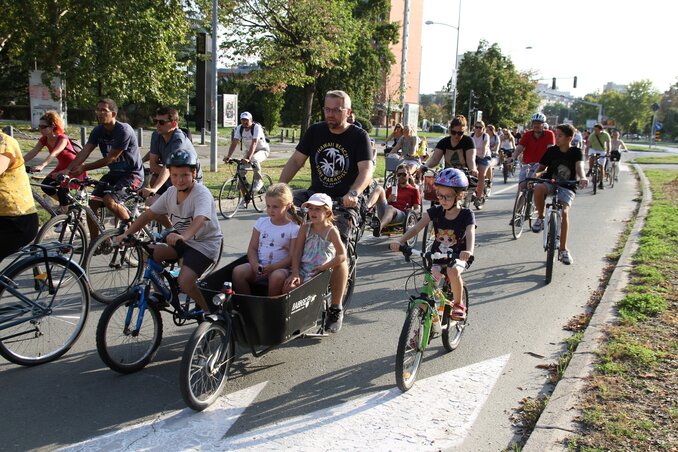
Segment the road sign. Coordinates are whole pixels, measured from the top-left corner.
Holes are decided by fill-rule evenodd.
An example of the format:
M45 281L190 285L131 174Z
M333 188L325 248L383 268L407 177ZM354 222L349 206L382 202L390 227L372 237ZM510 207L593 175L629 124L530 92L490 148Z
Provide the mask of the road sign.
M655 121L655 131L659 131L662 130L663 126L663 124L661 122L657 121Z

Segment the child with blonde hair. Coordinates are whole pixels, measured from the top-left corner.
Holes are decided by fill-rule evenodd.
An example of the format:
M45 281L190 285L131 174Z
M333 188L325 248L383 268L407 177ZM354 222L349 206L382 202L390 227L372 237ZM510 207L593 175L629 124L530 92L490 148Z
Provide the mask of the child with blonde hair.
M338 230L334 225L334 218L332 210L332 200L326 193L315 193L301 206L308 209L309 221L301 226L297 240L292 254L291 271L282 290L286 292L300 285L317 274L337 266L346 260L346 251Z
M293 204L293 196L288 184L278 183L269 187L265 195L267 216L259 218L255 223L247 253L248 262L235 267L233 271L233 283L235 292L242 294L252 294L251 286L256 283L268 283L268 296L276 296L281 294L288 275L291 262L291 252L294 247L300 227L292 218L295 212Z

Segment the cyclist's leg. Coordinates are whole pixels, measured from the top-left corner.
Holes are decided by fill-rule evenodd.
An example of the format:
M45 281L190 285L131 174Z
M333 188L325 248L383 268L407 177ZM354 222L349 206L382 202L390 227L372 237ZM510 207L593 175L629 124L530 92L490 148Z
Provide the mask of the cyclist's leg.
M561 222L560 242L559 251L568 250L567 243L569 227L569 209L573 202L575 198L575 193L568 189L562 188L559 190L558 199L563 205L562 217Z
M38 213L26 215L17 217L0 217L0 232L2 235L2 240L0 240L0 261L17 251L23 246L33 241L38 233L39 225Z
M177 246L178 256L183 258L182 266L178 278L178 282L180 290L194 300L198 306L205 312L211 312L210 304L205 299L197 284L198 277L212 264L212 260L197 250L185 244L181 246Z
M601 154L599 159L600 169L600 183L602 184L605 178L605 172L606 172L605 168L607 163L607 159L604 154Z
M107 192L103 199L104 204L108 209L112 211L117 218L124 221L128 221L130 218L129 213L124 205L125 198L128 196L126 189L137 190L141 185L143 180L132 174L121 174L117 175L111 176L112 187L109 194Z
M261 180L261 172L262 164L267 158L269 154L269 150L256 151L253 155L251 161L252 166L254 175L252 180L255 182Z
M551 191L551 187L543 183L535 184L533 192L533 199L537 213L539 218L543 220L544 218L545 201L546 197Z
M463 280L461 276L463 269L453 265L451 265L455 262L451 262L447 269L447 276L450 283L451 288L455 305L459 304L463 306L462 299L463 284Z
M486 159L480 159L476 159L477 164L478 176L478 183L476 189L476 196L479 200L483 195L486 175L489 166L484 163Z

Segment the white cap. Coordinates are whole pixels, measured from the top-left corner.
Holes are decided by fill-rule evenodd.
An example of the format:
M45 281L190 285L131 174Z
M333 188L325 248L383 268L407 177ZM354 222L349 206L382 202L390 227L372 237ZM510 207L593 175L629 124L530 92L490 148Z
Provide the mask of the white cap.
M253 118L250 112L243 112L240 114L240 118L241 120L243 119L252 120Z
M330 196L324 193L314 193L309 199L309 200L302 204L302 207L306 207L308 204L319 206L325 205L330 209L332 209L332 200Z

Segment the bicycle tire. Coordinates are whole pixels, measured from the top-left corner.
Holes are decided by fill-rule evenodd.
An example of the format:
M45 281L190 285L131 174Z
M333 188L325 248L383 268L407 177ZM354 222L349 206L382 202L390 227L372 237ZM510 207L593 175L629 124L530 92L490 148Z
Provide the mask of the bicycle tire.
M88 237L86 229L81 222L77 221L75 225L70 222L78 217L71 218L66 214L61 214L53 217L46 222L40 229L34 240L35 244L57 241L64 244L69 244L74 247L68 252L59 251L67 260L71 258L71 254L73 254L72 260L82 266L85 259L86 251L88 248Z
M463 286L462 294L463 304L466 308L466 318L463 320L450 320L451 309L450 305L445 306L442 321L442 339L443 345L446 351L450 352L454 350L458 347L467 324L469 313L469 303L468 292L466 286Z
M342 308L345 312L349 305L352 298L354 292L357 272L357 257L354 253L349 259L348 264L348 271L349 269L348 277L343 297L342 298Z
M77 264L62 256L32 256L17 262L5 271L3 277L13 282L13 289L38 305L50 308L41 316L37 316L37 309L29 306L4 286L0 286L0 325L13 321L24 319L20 324L4 327L0 332L0 355L13 363L25 366L31 366L46 363L57 359L66 353L76 342L84 329L89 314L90 300L85 273Z
M234 343L228 327L219 322L206 322L200 324L191 336L187 343L181 359L179 384L183 400L193 410L202 411L214 402L220 395L227 381L234 354Z
M509 168L507 163L504 163L502 169L504 183L506 184L508 179L509 172Z
M592 178L593 188L593 192L594 196L597 192L598 180L598 173L599 169L597 164L593 166L592 173L591 172Z
M403 234L404 234L411 229L417 224L418 220L417 216L415 212L411 210L409 210L406 215L405 221L403 225ZM412 248L416 245L417 239L417 235L416 235L410 239L406 242L409 247Z
M422 244L421 251L426 253L427 249L427 245L429 237L429 224L427 224L424 228L422 234Z
M551 282L552 278L553 267L555 254L556 228L557 228L556 221L557 219L555 211L550 214L547 235L547 249L546 268L545 283L548 284Z
M238 179L235 177L224 182L220 190L218 200L219 209L220 213L224 219L230 219L236 214L242 201L242 194L239 189Z
M91 294L98 301L105 304L111 304L118 299L128 297L132 286L139 281L143 273L144 261L141 247L118 246L113 243L113 238L121 234L117 228L103 232L90 246L85 259L85 268L90 281ZM140 235L148 235L147 231L142 231Z
M512 216L513 220L512 225L512 232L514 239L520 238L524 229L524 224L526 216L526 197L524 191L521 190L518 194L515 201Z
M135 298L120 299L107 306L99 320L96 332L96 344L98 353L103 362L114 371L124 374L132 373L142 369L151 362L157 352L162 339L163 326L160 312L156 306L147 303L143 316L143 321L139 332L129 328L136 325L139 314L139 300ZM130 322L126 327L126 320L129 315Z
M422 309L422 305L426 305L428 310L428 303L424 300L414 300L412 308L408 310L399 338L396 356L395 371L396 384L402 392L406 392L414 385L423 357L424 351L428 342L428 338L424 338L424 325L426 317L426 312Z
M258 193L250 192L252 204L254 208L257 212L263 212L266 206L265 195L268 189L272 184L272 179L268 174L262 173L261 178L262 176L263 186ZM249 185L253 188L253 183Z

